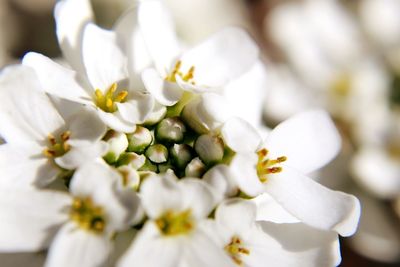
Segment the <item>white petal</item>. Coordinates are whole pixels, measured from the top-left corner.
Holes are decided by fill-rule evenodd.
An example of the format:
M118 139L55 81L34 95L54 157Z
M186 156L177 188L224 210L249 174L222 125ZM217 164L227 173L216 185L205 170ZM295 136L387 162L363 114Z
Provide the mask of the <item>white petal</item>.
M41 84L41 90L53 95L76 102L84 104L92 105L92 97L88 91L82 85L78 83L77 73L74 71L58 64L47 57L38 53L30 52L24 56L22 63L34 69Z
M54 163L43 155L42 154L42 148L36 144L20 146L11 144L4 144L0 146L0 170L1 174L0 181L0 186L15 187L25 187L35 185L41 187L46 185L55 179L56 175L61 171Z
M68 142L71 145L75 145L87 143L92 143L101 139L105 134L107 129L105 125L99 118L95 111L90 109L82 109L69 118L67 122L68 126L68 130L72 133Z
M301 221L289 213L270 196L265 193L258 196L252 200L256 203L257 207L257 221L267 221L277 223L297 223Z
M284 164L292 167L303 173L309 173L318 169L325 165L335 157L339 151L341 146L341 141L340 136L334 124L327 113L321 110L315 110L302 113L291 118L278 125L268 136L266 140L265 145L269 152L268 157L275 158L281 156L286 156L287 160Z
M238 190L236 183L232 176L233 176L230 169L227 165L223 164L219 164L214 166L203 175L202 180L209 184L214 193L214 196L217 202L219 202L223 199L237 194Z
M73 147L64 155L55 159L55 162L61 167L68 170L72 170L78 168L78 167L96 160L100 158L107 152L108 148L108 144L104 142L100 141L95 143Z
M249 257L243 256L242 258L247 266L251 266L260 267L265 266L265 262L273 263L273 266L281 267L298 266L305 267L312 266L316 267L323 266L335 266L339 264L341 259L340 252L339 241L335 232L323 231L313 228L301 223L289 224L278 224L264 222L257 224L262 227L258 231L253 231L250 235L246 237L250 252Z
M0 79L0 98L4 100L0 107L0 135L9 143L20 143L26 141L33 141L37 140L42 141L50 134L59 129L64 125L64 121L52 104L49 99L44 93L40 91L40 86L33 70L30 68L18 65L9 67L2 71Z
M92 21L94 16L91 7L90 0L64 0L58 2L55 7L54 15L56 22L56 32L59 44L64 56L72 67L80 73L84 73L84 69L81 52L82 50L82 34L84 26L89 22Z
M258 176L256 171L257 157L255 153L250 153L243 154L237 153L232 160L229 166L231 171L232 175L241 191L242 191L249 196L256 196L264 192L263 185Z
M68 195L63 193L47 191L42 191L31 189L16 189L8 190L2 187L0 190L0 227L1 231L0 240L0 251L6 252L38 251L48 247L50 241L58 227L68 218L67 207L72 201Z
M123 103L116 103L118 108L119 113L124 120L136 124L143 123L146 119L153 109L155 104L154 98L148 94L137 93L133 94L132 98L127 101Z
M99 89L103 91L107 90L113 83L121 81L128 78L126 57L125 56L117 45L117 38L115 32L104 30L90 23L84 28L83 45L83 58L88 78L94 90L95 89Z
M122 132L129 133L133 132L136 128L136 126L134 123L130 122L124 120L121 115L118 111L113 113L104 112L103 110L99 109L97 109L98 114L100 119L109 127L114 130Z
M223 124L221 131L222 137L226 145L236 152L248 153L255 152L259 147L261 142L261 138L256 129L253 128L249 123L242 119L238 118L233 118Z
M258 58L258 50L257 46L251 38L242 29L231 27L223 30L217 33L199 45L188 51L181 57L183 71L188 70L191 66L195 66L194 79L197 84L206 85L212 87L216 87L221 86L236 78L251 68Z
M381 262L394 263L399 261L400 257L400 238L398 234L398 221L394 218L390 207L386 206L386 203L363 193L357 192L357 194L363 206L359 228L355 234L349 240L352 249L368 258Z
M257 211L255 203L241 199L237 198L232 198L227 200L226 200L219 205L216 211L216 215L215 215L217 223L228 229L232 232L237 233L244 232L251 228L254 223L256 219L256 213Z
M140 190L142 201L143 206L148 216L153 219L158 218L164 213L169 210L176 211L182 211L184 205L182 202L182 191L176 182L168 178L156 175L144 179Z
M116 230L124 230L129 224L131 217L130 211L128 211L119 198L116 188L118 180L123 178L118 172L104 163L98 162L94 162L83 165L75 172L70 184L70 191L74 196L83 197L91 197L94 203L102 207L106 212L106 232L113 232Z
M198 267L209 266L213 266L224 267L222 266L230 267L234 266L232 262L229 257L225 254L224 250L216 245L213 240L200 230L194 232L191 236L189 242L184 243L183 256L183 266Z
M370 192L376 195L380 198L386 198L390 199L400 195L400 167L396 159L390 157L384 149L373 147L365 147L360 149L358 153L354 156L352 164L352 170L356 181L363 186Z
M142 3L139 6L138 15L138 19L141 30L149 52L153 59L157 68L161 74L165 74L165 70L170 68L173 61L180 53L180 45L174 29L173 21L164 5L158 1L148 1Z
M233 111L235 115L246 120L254 126L258 126L262 124L262 114L267 93L270 92L270 77L269 77L271 70L266 67L260 58L255 65L247 72L230 83L224 89L223 94L232 107L235 107Z
M317 183L311 179L286 166L284 166L282 172L268 176L268 180L264 185L265 190L290 213L305 223L317 228L336 231L343 236L348 236L353 234L356 230L360 215L360 203L354 196L337 191L333 191Z
M160 237L160 232L157 227L153 222L147 222L138 234L130 247L118 263L117 267L145 266L148 267L159 267L161 263L163 267L177 267L181 256L181 250L182 248L178 240L174 238L164 238Z
M182 96L183 92L182 90L175 86L168 86L169 82L165 81L155 69L147 69L142 72L142 79L144 84L146 88L159 103L167 106L171 106L178 102Z
M117 34L118 42L121 48L127 56L128 66L128 72L130 75L130 85L136 85L141 83L139 74L146 68L152 64L152 59L148 53L146 45L142 35L138 26L137 17L138 8L133 7L120 17L115 24L114 30Z
M87 231L79 229L72 221L63 226L57 234L53 242L49 251L45 266L48 267L59 267L82 266L92 267L103 266L108 260L111 249L111 243L109 239L102 235L97 235Z
M208 185L199 179L193 178L185 178L179 182L179 186L180 186L183 193L181 201L183 202L184 208L192 210L192 215L197 219L206 218L214 207L215 203L214 195L212 194L211 190Z

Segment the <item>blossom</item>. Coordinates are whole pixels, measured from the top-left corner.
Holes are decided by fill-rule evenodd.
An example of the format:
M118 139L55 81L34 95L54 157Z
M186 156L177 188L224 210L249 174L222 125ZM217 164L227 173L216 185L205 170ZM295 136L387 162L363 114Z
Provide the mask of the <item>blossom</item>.
M202 266L206 265L217 266L231 266L229 258L224 254L223 250L218 248L212 240L198 226L209 214L215 205L213 195L206 184L200 180L191 178L186 178L178 182L175 176L167 173L168 174L148 177L143 183L140 190L143 207L149 219L145 224L132 244L120 261L117 266L159 266L161 262L165 266Z
M78 169L75 173L70 184L70 194L55 191L17 188L12 190L1 189L0 201L2 205L0 215L2 219L0 223L3 233L0 238L0 250L5 251L37 251L48 247L53 238L45 266L77 266L83 264L87 266L98 266L106 262L112 247L112 237L115 232L123 230L127 228L137 209L124 205L128 202L123 200L114 187L122 177L118 173L102 163L90 163Z
M317 228L336 231L343 235L352 235L356 228L360 213L360 205L356 197L340 192L336 192L322 186L305 176L323 166L336 155L340 147L340 137L326 112L316 110L302 113L282 123L270 132L264 143L263 148L254 153L237 153L230 164L231 171L241 191L250 196L257 196L264 192L270 195L291 214L303 222Z
M215 213L215 220L209 220L202 226L218 243L238 266L264 266L270 264L274 266L332 266L337 265L340 261L340 252L337 234L333 232L318 230L300 223L286 223L280 224L263 221L256 221L256 216L257 210L255 205L250 201L237 198L232 198L221 203L218 207Z
M83 109L79 113L67 118L63 118L54 107L50 100L41 90L41 86L38 81L33 70L24 66L12 66L3 70L0 79L0 94L2 98L7 100L0 108L0 133L7 143L0 146L0 168L2 172L2 182L11 185L17 186L33 184L39 186L45 186L55 179L63 170L73 170L84 164L102 156L107 151L107 145L101 139L105 133L106 128L93 112Z
M61 1L58 5L55 13L59 40L69 62L73 69L59 65L43 55L31 52L24 56L23 64L34 68L45 91L56 96L86 105L94 109L105 124L111 128L125 132L133 132L136 124L143 123L156 107L152 96L143 92L142 85L138 79L134 64L134 56L131 50L134 43L134 28L136 11L134 10L124 16L113 30L105 30L90 22L91 12L87 4L72 0L70 1ZM76 17L74 6L80 10Z
M163 105L172 106L180 100L184 91L199 93L220 89L230 81L235 79L248 70L256 63L258 56L258 47L244 31L238 28L228 27L213 35L203 42L192 48L182 52L181 44L177 37L173 28L173 22L160 1L150 1L140 4L138 12L138 19L145 43L154 62L155 68L146 69L142 74L143 81L147 90Z

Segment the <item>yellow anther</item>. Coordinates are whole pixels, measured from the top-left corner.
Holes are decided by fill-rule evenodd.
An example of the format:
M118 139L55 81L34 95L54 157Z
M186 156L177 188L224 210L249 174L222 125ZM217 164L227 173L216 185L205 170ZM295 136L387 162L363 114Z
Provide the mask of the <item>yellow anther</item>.
M53 158L62 156L69 151L71 147L70 146L67 142L69 140L71 133L70 131L67 131L60 134L59 138L56 138L53 134L49 134L47 139L49 144L43 151L43 153L46 157Z
M268 179L267 175L269 174L273 174L278 173L282 171L282 167L278 166L274 166L276 165L286 161L288 157L284 156L281 156L275 159L269 159L267 158L268 154L269 153L267 149L263 148L257 152L258 157L258 161L257 166L256 168L259 179L262 183L264 183L268 181Z
M113 107L113 103L112 99L107 97L106 100L106 106L109 110L110 109Z
M108 94L112 95L114 92L115 94L115 92L117 88L117 83L113 83L110 87L107 93Z
M169 236L176 235L185 234L191 231L194 225L192 216L191 215L191 209L182 212L178 212L178 213L170 211L167 212L160 217L155 222L162 234Z
M176 82L176 77L177 75L181 77L183 81L189 82L194 85L196 83L193 81L192 80L194 76L195 67L193 66L191 66L186 74L183 74L180 70L182 63L179 59L175 64L174 68L173 69L170 73L165 79L166 80L170 82Z
M69 131L65 131L67 132L63 132L61 135L61 139L64 141L70 140L69 139L71 135L71 132Z
M244 247L243 248L242 242L240 238L236 236L233 236L230 243L225 246L225 250L231 257L236 264L241 266L243 263L242 259L241 258L242 255L248 255L250 254L250 250Z
M116 102L120 102L124 101L128 94L128 92L126 91L122 91L118 93L114 100Z
M80 228L97 233L101 233L104 231L106 223L105 222L105 217L102 207L96 206L93 202L90 197L85 198L75 198L72 203L70 213L70 218L77 223Z
M125 101L128 95L128 91L120 91L115 97L114 95L116 92L118 87L117 83L113 83L104 94L98 89L95 90L95 101L97 106L101 109L106 112L112 113L116 111L118 107L114 104L116 103L121 103Z
M99 99L103 99L104 97L104 96L101 90L100 89L96 89L95 92L96 98Z
M195 70L194 66L192 66L187 73L182 79L185 81L188 81L192 79L193 78L194 70Z

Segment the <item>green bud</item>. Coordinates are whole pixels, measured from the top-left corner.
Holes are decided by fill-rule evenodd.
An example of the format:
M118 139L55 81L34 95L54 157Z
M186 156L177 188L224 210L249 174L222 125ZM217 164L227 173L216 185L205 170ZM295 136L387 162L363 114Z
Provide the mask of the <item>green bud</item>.
M164 173L168 170L172 170L172 171L174 170L174 166L172 165L168 162L161 164L158 165L158 170L160 173Z
M157 172L158 170L157 165L153 164L149 159L146 159L145 163L137 170L140 171L146 171Z
M206 166L205 165L200 159L201 158L196 157L186 166L185 171L185 176L188 177L200 177L204 174L206 170Z
M146 128L139 126L138 125L134 133L130 134L127 135L128 141L129 141L128 150L130 152L143 153L148 146L152 143L153 139L151 132Z
M154 163L158 163L157 164L166 162L168 159L168 150L164 145L158 144L154 144L147 148L145 154L149 160L150 160Z
M138 169L145 163L146 157L143 155L139 155L133 152L126 152L121 154L118 160L117 165L120 166L124 165L128 165L133 168L137 170Z
M204 134L199 137L195 142L194 146L195 150L201 159L201 160L207 164L211 164L216 163L222 160L224 155L224 144L221 138L207 134Z
M199 101L200 100L196 99L191 101L183 108L181 115L182 118L187 125L197 133L202 134L208 133L210 129L209 128L204 121L202 121L200 113L198 110Z
M121 177L120 184L122 188L131 188L135 190L137 190L139 186L140 182L140 178L139 174L136 169L126 165L125 165L117 168L117 170L121 175Z
M111 130L106 134L106 135L104 139L109 145L109 149L104 158L109 164L112 164L116 162L121 154L127 149L128 145L128 141L126 135L123 133L118 132Z
M170 117L164 119L157 125L156 132L156 138L161 141L171 142L175 143L179 143L183 141L185 135L186 129L186 127L179 117Z
M170 154L172 162L180 169L184 169L187 164L192 160L194 153L193 149L188 145L186 144L174 144L170 149Z

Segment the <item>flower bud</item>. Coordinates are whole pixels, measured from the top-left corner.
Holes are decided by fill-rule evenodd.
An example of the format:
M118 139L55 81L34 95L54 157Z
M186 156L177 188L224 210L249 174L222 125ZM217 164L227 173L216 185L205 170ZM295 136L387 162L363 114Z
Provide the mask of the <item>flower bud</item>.
M185 171L185 176L188 177L200 177L204 174L206 170L206 166L205 165L200 159L201 158L196 157L186 166Z
M138 125L134 133L126 135L128 139L129 143L128 150L130 152L143 153L148 146L150 145L153 140L153 138L151 132L146 128L139 126Z
M213 136L208 134L204 134L199 137L195 142L194 146L195 150L203 162L207 164L211 164L216 163L222 160L224 155L224 145L222 139L216 136Z
M158 169L159 173L164 173L168 171L168 170L172 170L172 171L174 170L174 166L168 162L161 164L158 165Z
M121 179L119 184L121 188L132 188L136 190L139 186L140 181L140 177L138 173L135 169L130 166L125 165L117 168L117 170L121 175Z
M164 119L157 125L156 132L156 138L161 141L171 142L175 143L179 143L183 141L185 135L186 129L186 127L179 117L170 117Z
M146 158L146 160L144 164L145 165L143 165L137 170L140 171L144 171L157 172L158 170L157 165L153 164L150 160Z
M157 163L157 164L166 162L168 159L168 150L164 145L160 144L154 144L147 148L145 154L149 160L153 162L153 163Z
M136 170L143 166L146 160L146 157L143 155L139 155L133 152L126 152L121 154L118 160L117 165L120 166L124 165L128 165Z
M187 164L192 160L193 156L194 155L193 150L189 145L185 144L174 144L170 149L170 154L172 162L180 169L184 169Z
M104 158L109 164L111 164L115 163L123 152L127 149L128 145L128 140L125 134L111 130L106 134L106 135L104 139L108 144L109 145L109 149Z

